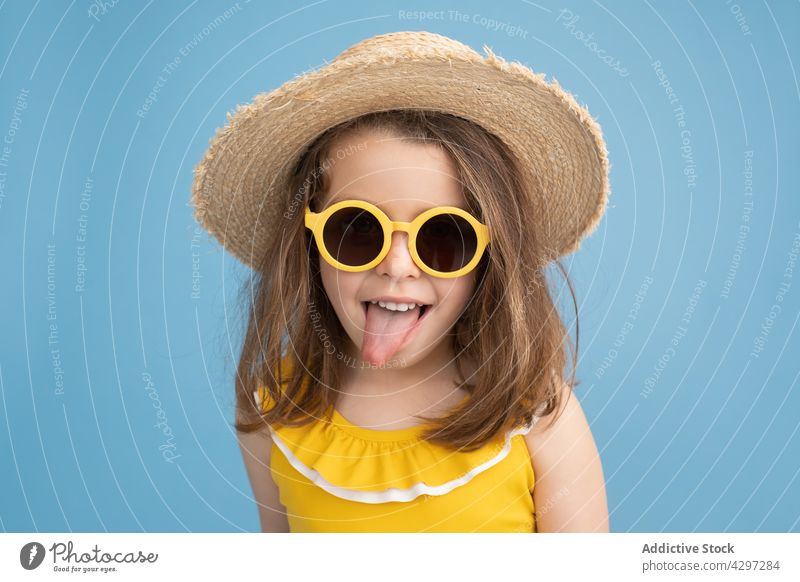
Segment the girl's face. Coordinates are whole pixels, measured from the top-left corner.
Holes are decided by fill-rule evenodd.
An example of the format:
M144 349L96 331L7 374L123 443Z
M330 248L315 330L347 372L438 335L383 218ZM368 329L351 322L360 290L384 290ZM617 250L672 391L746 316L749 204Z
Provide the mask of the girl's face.
M353 346L335 346L344 354L359 353L362 361L379 366L410 366L431 356L447 359L452 357L447 335L464 310L475 286L476 269L464 276L449 279L430 276L415 264L408 248L408 234L393 232L390 251L380 264L366 271L348 272L337 269L320 257L321 280L329 299ZM422 212L430 208L447 205L467 209L454 164L446 153L431 145L412 143L386 133L369 132L350 135L337 141L332 150L329 189L318 212L340 200L359 199L377 205L391 220L410 222ZM407 335L397 329L401 320L408 321L409 314L390 315L369 301L384 297L409 298L414 302L429 305L415 330Z

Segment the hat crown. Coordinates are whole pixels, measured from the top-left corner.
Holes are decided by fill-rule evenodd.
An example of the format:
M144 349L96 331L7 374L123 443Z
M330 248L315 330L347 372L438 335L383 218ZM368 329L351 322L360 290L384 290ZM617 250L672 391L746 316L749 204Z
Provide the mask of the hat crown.
M356 58L377 58L389 56L394 58L431 56L453 58L462 55L465 60L472 60L476 57L481 58L472 48L458 41L442 35L425 31L400 31L377 35L361 41L349 47L335 58L333 62Z

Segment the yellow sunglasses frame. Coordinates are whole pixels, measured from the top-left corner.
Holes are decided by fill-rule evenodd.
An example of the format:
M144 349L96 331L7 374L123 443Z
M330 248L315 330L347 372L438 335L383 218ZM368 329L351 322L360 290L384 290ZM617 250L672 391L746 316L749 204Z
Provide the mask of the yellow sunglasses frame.
M373 268L383 260L391 248L392 234L397 231L406 232L408 236L408 249L415 263L422 271L432 276L443 278L454 278L466 275L474 269L482 257L490 241L490 230L467 211L456 207L442 206L429 209L421 213L411 222L392 221L387 215L376 206L368 202L360 200L344 200L330 206L320 213L313 212L306 205L305 216L305 226L312 231L321 255L330 264L338 269L348 272L361 272ZM451 272L441 272L430 268L420 258L416 249L416 238L421 227L428 219L441 214L454 214L463 218L475 229L477 240L475 256L461 269ZM376 258L364 265L354 267L338 262L325 246L323 232L325 224L331 215L342 208L355 208L365 210L373 214L378 220L384 232L384 244Z

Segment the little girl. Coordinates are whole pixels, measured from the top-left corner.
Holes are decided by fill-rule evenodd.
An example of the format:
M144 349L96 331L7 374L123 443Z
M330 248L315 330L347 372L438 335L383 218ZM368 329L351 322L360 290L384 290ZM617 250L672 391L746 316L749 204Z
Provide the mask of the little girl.
M354 45L325 67L301 76L239 108L217 134L197 169L193 191L196 218L233 254L254 270L253 286L247 288L249 319L236 378L237 431L264 532L509 532L608 531L607 503L599 456L587 422L574 395L574 351L571 381L563 380L570 338L548 289L545 266L572 251L598 224L607 202L607 156L598 125L570 95L519 63L507 63L485 47L486 58L455 40L425 32L399 32L376 36Z

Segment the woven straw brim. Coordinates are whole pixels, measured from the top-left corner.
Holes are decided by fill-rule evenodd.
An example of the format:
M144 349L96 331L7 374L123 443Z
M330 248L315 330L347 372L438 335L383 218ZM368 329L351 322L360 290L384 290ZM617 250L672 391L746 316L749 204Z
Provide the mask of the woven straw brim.
M238 107L225 126L217 130L202 161L196 167L192 195L196 219L235 257L253 267L304 209L289 190L289 178L300 155L321 132L344 121L371 112L395 109L428 109L450 113L471 120L502 139L517 157L540 213L523 219L536 229L550 259L578 250L582 238L596 229L606 207L608 194L608 165L606 149L599 126L568 92L521 64L506 62L485 46L486 58L453 39L425 32L404 32L379 35L355 45L324 67L295 78L274 91L256 96L252 103Z

